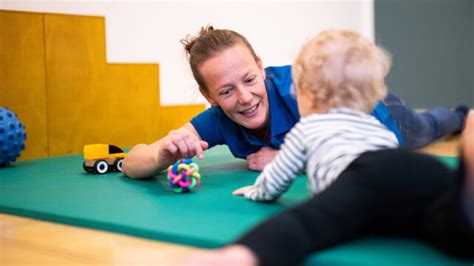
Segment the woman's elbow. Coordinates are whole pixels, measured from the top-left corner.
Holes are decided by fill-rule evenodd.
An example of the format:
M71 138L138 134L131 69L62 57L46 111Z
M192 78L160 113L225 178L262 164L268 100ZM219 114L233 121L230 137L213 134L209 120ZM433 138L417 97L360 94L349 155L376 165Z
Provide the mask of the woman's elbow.
M143 170L144 170L142 165L140 165L144 160L142 151L149 145L143 144L138 144L133 147L125 157L122 166L122 172L124 175L134 179L140 179L148 177L144 175Z
M131 163L129 158L128 160L126 156L125 158L122 165L122 174L133 179L136 179L143 178L141 177L135 173L136 171L135 166L134 168L132 161Z

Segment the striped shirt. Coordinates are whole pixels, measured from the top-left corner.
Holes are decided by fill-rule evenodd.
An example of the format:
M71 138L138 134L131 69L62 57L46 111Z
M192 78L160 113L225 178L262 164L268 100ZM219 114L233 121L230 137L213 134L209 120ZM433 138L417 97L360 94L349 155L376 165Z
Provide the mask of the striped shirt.
M318 114L312 114L301 118L299 122L289 131L279 152L272 162L266 166L250 190L245 193L245 198L256 201L269 201L277 198L287 191L296 177L305 169L308 177L308 187L313 194L318 193L329 186L347 167L351 162L364 152L398 147L398 141L394 133L389 130L374 117L358 110L347 108L331 109L328 113Z

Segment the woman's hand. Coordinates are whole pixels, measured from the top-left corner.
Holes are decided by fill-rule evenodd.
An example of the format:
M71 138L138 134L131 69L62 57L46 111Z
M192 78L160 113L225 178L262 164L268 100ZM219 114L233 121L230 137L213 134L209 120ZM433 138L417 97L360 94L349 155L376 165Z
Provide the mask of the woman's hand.
M204 152L208 147L208 143L199 139L196 131L185 126L177 130L170 131L166 137L162 139L158 145L158 151L156 160L158 165L174 163L176 161L182 158L187 158L192 157L196 155L199 159L204 159Z
M144 144L138 144L131 149L123 161L122 169L122 173L132 178L145 178L153 176L178 160L184 158L193 157L195 154L201 160L204 156L204 152L208 147L208 143L201 140L197 132L191 124L189 123L177 130L172 130L168 135L152 144L148 145Z
M269 147L262 147L258 152L248 155L246 159L247 160L248 168L251 170L258 171L262 171L266 165L270 163L279 151Z

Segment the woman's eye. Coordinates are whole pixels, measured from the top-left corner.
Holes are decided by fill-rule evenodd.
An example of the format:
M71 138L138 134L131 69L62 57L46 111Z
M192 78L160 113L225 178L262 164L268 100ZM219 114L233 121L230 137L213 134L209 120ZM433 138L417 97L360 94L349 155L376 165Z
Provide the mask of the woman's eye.
M255 82L253 81L257 78L254 76L252 77L251 77L245 80L246 83L250 83Z
M220 92L221 97L222 96L226 96L229 95L232 91L232 89L228 88L230 89L226 89Z

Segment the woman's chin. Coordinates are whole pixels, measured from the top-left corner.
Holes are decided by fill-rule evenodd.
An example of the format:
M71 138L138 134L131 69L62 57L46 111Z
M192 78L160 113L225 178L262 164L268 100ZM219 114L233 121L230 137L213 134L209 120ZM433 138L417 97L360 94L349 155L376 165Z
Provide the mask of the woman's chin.
M255 119L254 121L245 121L242 125L247 128L253 130L258 130L264 128L265 128L265 120L259 120Z
M266 123L267 119L260 113L257 113L251 116L239 114L234 121L235 122L246 128L253 130L258 130L266 127Z

